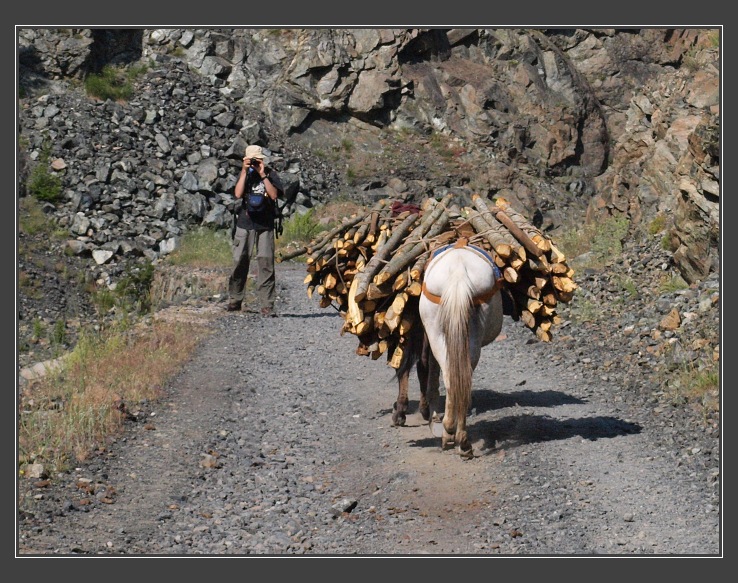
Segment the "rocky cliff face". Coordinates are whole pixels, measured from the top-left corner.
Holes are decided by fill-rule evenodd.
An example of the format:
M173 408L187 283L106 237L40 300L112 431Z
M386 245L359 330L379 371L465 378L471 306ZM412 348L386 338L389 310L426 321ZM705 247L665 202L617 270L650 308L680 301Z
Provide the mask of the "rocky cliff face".
M88 260L92 279L112 286L128 262L157 260L175 248L183 230L197 224L227 228L236 169L246 143L257 142L271 150L288 185L283 211L288 215L343 195L365 202L389 196L411 200L455 191L462 203L476 193L504 197L550 234L613 216L627 217L630 237L665 237L677 269L690 284L719 271L720 58L718 30L632 29L619 30L449 29L159 29L155 30L23 29L17 34L21 97L19 111L19 194L23 196L23 173L36 162L45 143L51 143L51 167L64 181L64 202L44 209L70 234L65 252ZM76 89L79 80L109 64L126 64L150 62L150 71L138 80L133 98L125 103L95 102ZM664 224L654 236L657 219Z

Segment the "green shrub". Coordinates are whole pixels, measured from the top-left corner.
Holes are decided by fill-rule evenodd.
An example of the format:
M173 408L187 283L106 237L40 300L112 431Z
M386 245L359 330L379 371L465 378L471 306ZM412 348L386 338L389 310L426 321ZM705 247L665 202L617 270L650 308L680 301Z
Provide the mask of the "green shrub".
M673 251L672 246L672 241L671 237L667 232L661 239L661 243L660 245L663 250L668 251Z
M114 293L107 288L101 288L90 291L91 301L99 316L103 316L111 310L116 305Z
M570 306L570 319L576 323L584 323L596 320L600 310L593 300L586 298L578 299L580 298L575 294Z
M284 229L282 237L286 240L306 244L312 240L321 229L321 226L315 221L314 216L315 212L314 209L309 209L306 213L302 214L295 213L286 220L283 224Z
M41 339L44 335L45 331L45 327L43 321L39 317L35 317L33 323L33 338L37 341Z
M86 91L88 95L104 100L110 99L115 101L120 100L127 100L133 95L133 86L132 84L136 77L146 72L148 66L144 64L127 67L121 67L105 66L99 74L91 74L86 77L84 82Z
M358 182L358 176L356 171L351 167L349 167L346 172L346 177L347 183L351 186L355 186Z
M106 287L97 287L92 283L89 290L91 301L99 316L104 316L115 308L119 316L119 324L125 329L129 314L147 314L151 309L151 296L150 291L154 273L154 266L149 261L141 266L128 266L113 290Z
M651 221L648 227L648 231L650 235L655 235L663 231L666 225L666 219L663 214L659 214Z
M33 169L29 177L29 181L27 187L28 193L41 201L50 202L55 202L61 198L62 185L61 178L50 170L46 162L39 162Z
M50 340L51 344L55 349L55 356L59 356L62 352L67 341L66 321L62 319L56 321L52 330Z
M61 177L50 169L50 163L52 151L52 147L51 140L46 135L41 146L38 159L30 173L26 185L26 192L40 201L49 202L56 202L61 197L62 185Z

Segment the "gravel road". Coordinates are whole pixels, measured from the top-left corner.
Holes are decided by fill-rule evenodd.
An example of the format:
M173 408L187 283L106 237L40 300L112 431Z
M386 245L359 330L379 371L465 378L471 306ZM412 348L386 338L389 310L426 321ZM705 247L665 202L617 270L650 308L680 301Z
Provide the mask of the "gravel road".
M278 264L279 318L223 311L224 303L213 303L201 309L217 312L212 331L192 360L168 386L165 399L140 411L137 419L105 455L72 473L65 483L36 494L36 506L19 518L18 555L368 555L407 556L430 555L656 555L715 556L721 554L718 434L683 427L674 413L646 398L616 374L604 374L592 362L614 358L571 325L556 331L552 343L541 343L521 324L506 317L501 337L484 349L475 376L469 435L477 457L466 462L452 451L443 451L417 411L417 380L411 384L411 413L406 427L391 427L391 410L398 387L386 362L356 355L357 337L339 334L342 320L333 308L322 309L304 293L304 265Z

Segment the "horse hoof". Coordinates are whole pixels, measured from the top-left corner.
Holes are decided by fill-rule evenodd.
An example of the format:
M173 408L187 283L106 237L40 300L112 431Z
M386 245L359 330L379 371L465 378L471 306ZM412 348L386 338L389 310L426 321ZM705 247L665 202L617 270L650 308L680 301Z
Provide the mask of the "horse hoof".
M441 422L435 419L431 419L429 425L432 433L435 437L439 438L443 437L443 427Z
M420 412L424 421L429 421L430 419L430 409L428 408L422 408L421 406Z
M460 448L458 448L458 452L460 457L465 460L473 459L474 455L472 449L464 450Z
M442 450L446 450L451 449L454 447L454 441L453 436L452 436L448 434L444 434L442 438Z
M406 422L406 418L404 414L393 414L392 417L392 426L405 426Z

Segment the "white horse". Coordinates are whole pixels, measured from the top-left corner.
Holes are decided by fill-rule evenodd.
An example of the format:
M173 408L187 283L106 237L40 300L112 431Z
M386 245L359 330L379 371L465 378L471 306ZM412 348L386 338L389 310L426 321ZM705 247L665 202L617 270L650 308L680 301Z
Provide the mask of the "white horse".
M425 268L422 294L419 303L419 311L430 354L422 366L427 380L424 392L430 415L429 422L434 435L442 438L442 449L455 445L461 458L473 458L473 449L468 439L466 421L471 402L472 376L480 357L482 348L493 341L501 331L503 319L503 304L499 290L503 282L491 256L480 248L471 245L464 239L459 239L456 243L436 250ZM445 412L440 412L439 379L439 367L442 374L446 391Z

